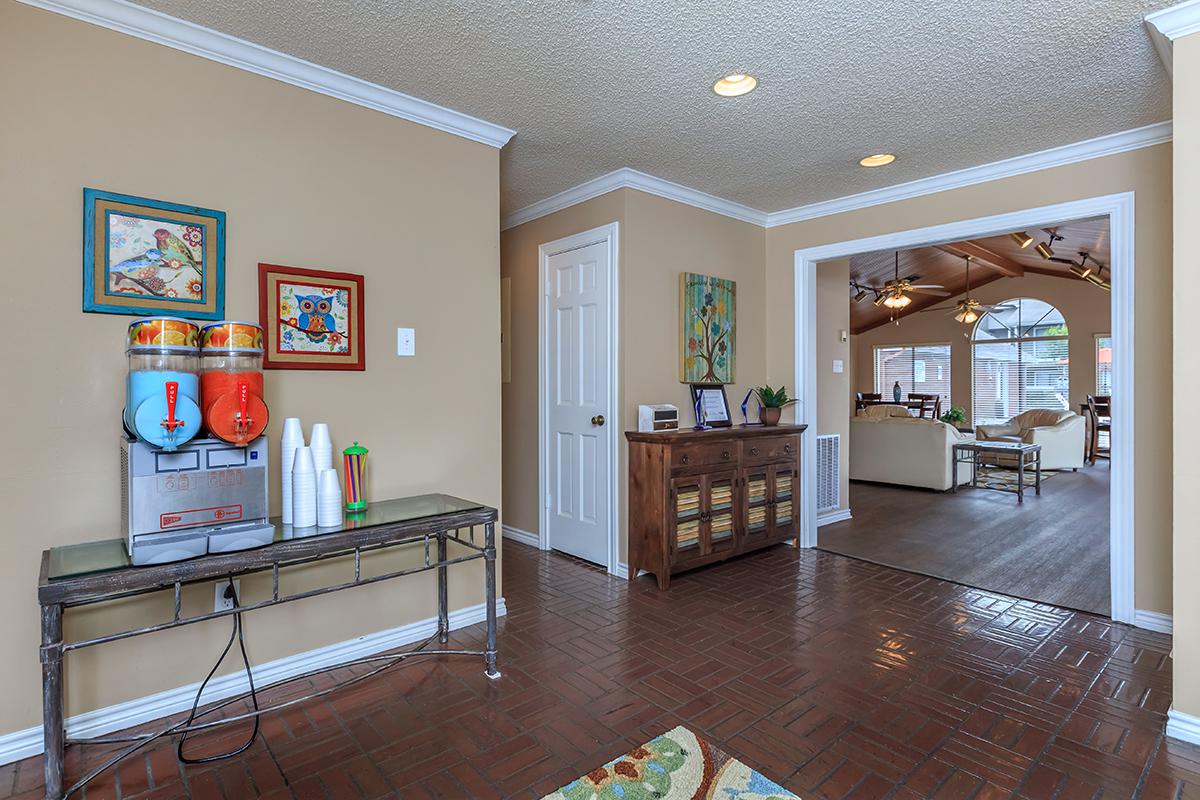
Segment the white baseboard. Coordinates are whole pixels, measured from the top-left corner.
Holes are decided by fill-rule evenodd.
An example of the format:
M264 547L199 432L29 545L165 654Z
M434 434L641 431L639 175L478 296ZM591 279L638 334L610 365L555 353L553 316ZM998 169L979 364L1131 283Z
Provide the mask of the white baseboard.
M852 519L851 509L837 510L818 516L817 523L818 527L838 522Z
M1134 626L1145 629L1162 633L1169 634L1173 634L1173 619L1172 615L1159 612L1140 610L1135 610L1133 622Z
M256 686L263 686L322 667L329 667L424 640L437 632L437 618L431 617L414 623L370 634L254 666L253 671ZM137 699L72 716L66 720L67 735L73 737L90 737L99 736L189 710L199 687L198 682ZM39 725L0 736L0 765L43 753L43 728ZM247 689L245 674L241 671L212 679L206 688L203 701L207 703L236 695ZM450 612L449 619L451 631L486 621L486 609L483 603ZM506 614L504 597L497 600L497 616Z
M503 537L540 549L539 535L524 530L507 525L501 525Z
M1190 743L1200 745L1200 717L1187 714L1172 708L1168 712L1168 721L1166 727L1166 736Z

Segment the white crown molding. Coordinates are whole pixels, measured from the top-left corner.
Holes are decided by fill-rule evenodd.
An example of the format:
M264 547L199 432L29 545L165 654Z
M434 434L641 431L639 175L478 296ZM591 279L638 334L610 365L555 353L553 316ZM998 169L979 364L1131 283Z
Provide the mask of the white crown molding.
M1071 144L853 195L768 214L768 228L922 196L1125 152L1171 141L1173 124L1167 121Z
M17 0L22 3L116 31L309 90L498 148L503 147L516 132L507 128L223 33L122 0Z
M538 535L509 525L502 525L502 534L504 539L509 539L535 548L540 549L540 543Z
M502 220L501 229L506 230L586 201L620 188L631 188L725 216L761 226L766 222L766 213L741 204L629 168L621 168L558 193L506 215Z
M1176 5L1148 14L1144 18L1145 22L1171 41L1200 31L1200 0L1188 0Z
M1173 634L1173 615L1158 612L1135 609L1133 623L1137 627L1165 634Z
M410 624L370 634L279 659L252 667L255 685L260 687L317 669L327 668L424 640L437 633L437 618L433 617ZM199 682L185 686L72 716L66 722L66 735L76 738L100 736L191 709ZM43 753L43 728L39 725L0 736L0 765ZM244 672L240 671L212 679L205 690L205 703L231 697L247 690ZM483 603L453 611L449 615L450 630L455 630L486 621L486 608ZM497 616L506 615L505 598L497 598Z
M1184 713L1172 708L1168 712L1168 719L1165 733L1169 737L1193 744L1200 745L1200 717Z

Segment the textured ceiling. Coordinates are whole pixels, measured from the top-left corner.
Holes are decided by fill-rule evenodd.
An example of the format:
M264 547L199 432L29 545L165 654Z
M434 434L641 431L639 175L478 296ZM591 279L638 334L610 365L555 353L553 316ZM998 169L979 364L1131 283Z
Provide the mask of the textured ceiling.
M789 0L723 1L661 0L634 4L621 0L260 0L142 0L144 5L517 130L502 156L502 211L506 213L625 165L768 212L864 191L1166 120L1170 117L1170 86L1141 21L1145 13L1169 5L1171 0L1026 0L997 3L986 0L843 0L804 4ZM759 77L759 89L743 98L719 98L709 88L716 77L741 70ZM859 156L877 151L894 151L900 158L890 167L868 171L855 166Z

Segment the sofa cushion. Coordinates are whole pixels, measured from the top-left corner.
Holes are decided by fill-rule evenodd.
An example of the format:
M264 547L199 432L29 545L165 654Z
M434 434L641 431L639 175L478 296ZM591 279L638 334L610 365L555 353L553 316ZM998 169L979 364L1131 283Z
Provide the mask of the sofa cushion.
M901 405L887 404L869 405L858 411L858 416L876 419L893 418L912 418L907 408Z
M1074 415L1074 411L1066 410L1040 409L1031 409L1013 418L1010 422L1018 426L1023 430L1039 427L1047 427L1055 425L1067 418Z

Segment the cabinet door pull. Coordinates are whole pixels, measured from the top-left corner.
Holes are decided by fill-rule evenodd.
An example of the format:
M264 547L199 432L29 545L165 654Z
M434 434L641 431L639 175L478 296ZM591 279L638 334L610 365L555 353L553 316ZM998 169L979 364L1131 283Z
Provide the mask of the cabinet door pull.
M789 444L785 444L784 447L784 452L790 454L791 452L791 445Z
M681 457L681 463L686 465L689 461L689 457L687 453L683 453Z
M730 454L727 450L722 452L722 457L724 460L728 460L730 458Z
M750 452L751 456L756 456L760 453L757 447L751 447Z

